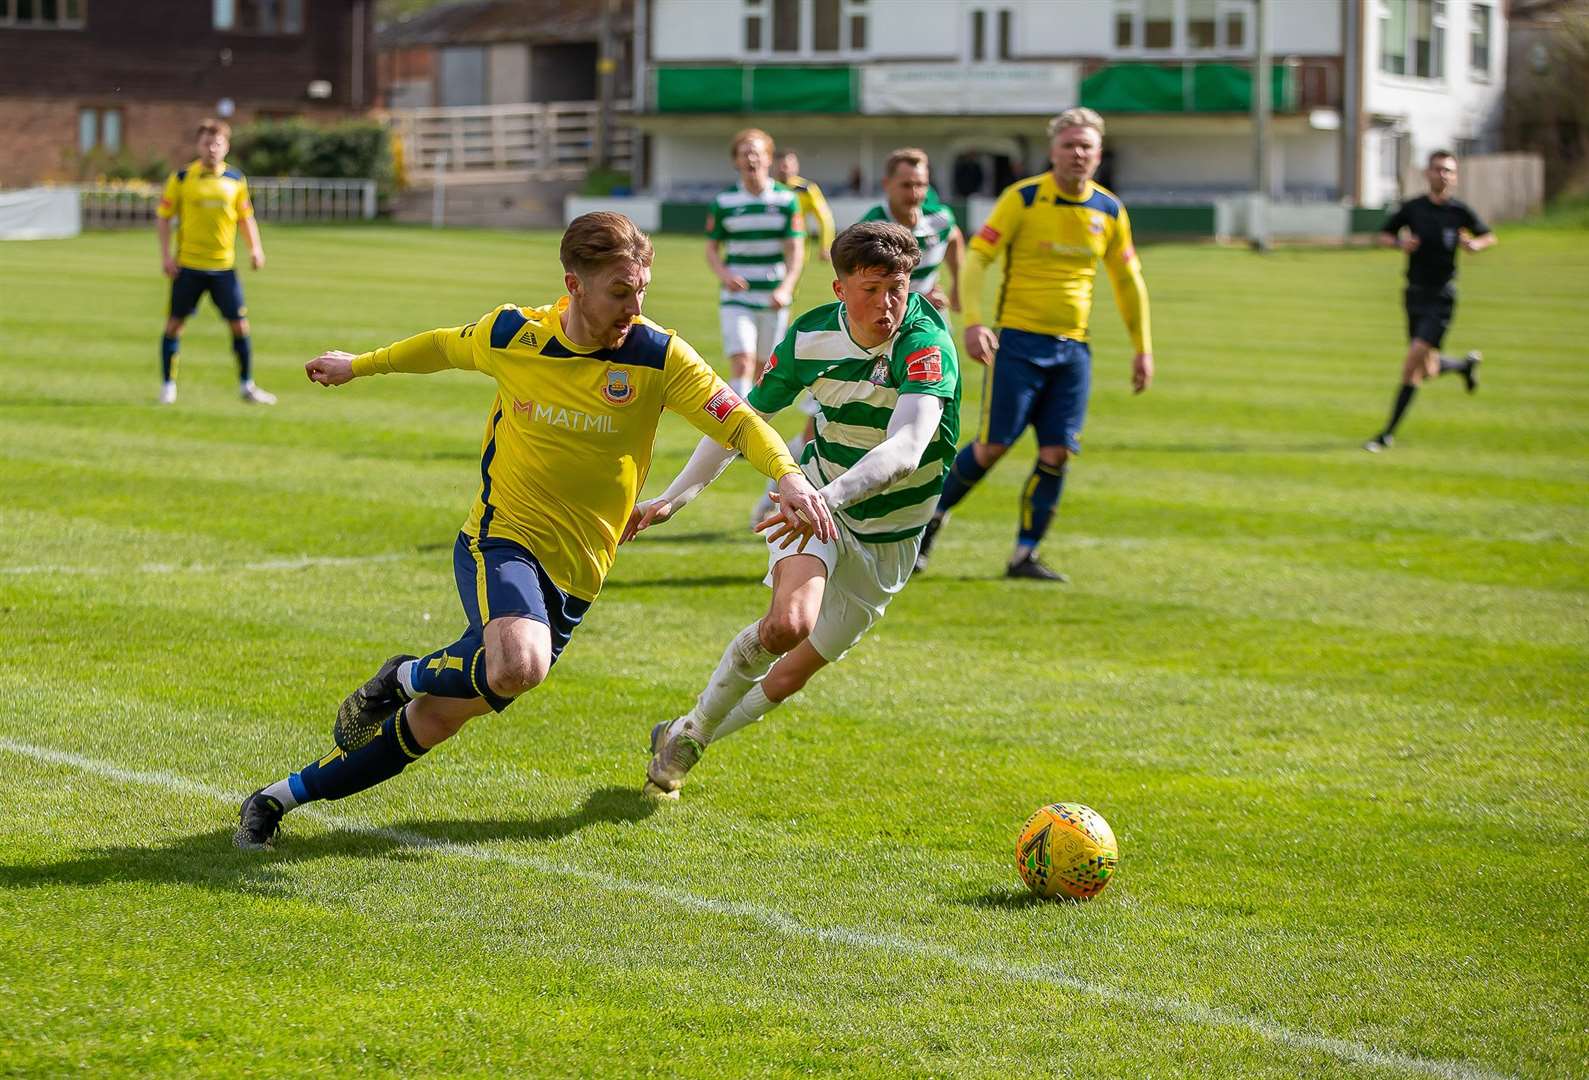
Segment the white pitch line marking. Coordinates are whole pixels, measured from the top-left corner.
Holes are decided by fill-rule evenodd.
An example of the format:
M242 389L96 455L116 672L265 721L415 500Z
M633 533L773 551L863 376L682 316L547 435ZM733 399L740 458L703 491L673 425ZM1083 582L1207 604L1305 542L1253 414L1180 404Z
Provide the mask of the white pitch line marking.
M722 900L562 863L375 825L310 805L294 811L331 827L381 837L399 845L480 862L496 863L579 880L613 893L661 899L685 909L750 920L788 937L937 960L969 971L1019 981L1055 986L1134 1009L1200 1025L1241 1029L1292 1049L1318 1052L1364 1066L1422 1074L1449 1080L1511 1080L1510 1075L1462 1060L1429 1058L1378 1049L1367 1044L1300 1031L1261 1018L1247 1017L1183 999L1153 995L1088 981L1054 967L1018 964L907 937L841 926L825 927L808 925L780 911L749 902ZM141 771L59 750L0 737L0 750L41 762L69 767L111 780L196 795L235 805L241 796L184 776L161 771Z
M418 557L428 553L416 552L381 553L361 556L297 556L232 564L172 563L147 563L126 567L110 567L43 564L0 568L0 574L17 575L68 575L101 576L136 574L175 574L243 571L256 572L303 569L318 567L354 566L372 563L384 563Z

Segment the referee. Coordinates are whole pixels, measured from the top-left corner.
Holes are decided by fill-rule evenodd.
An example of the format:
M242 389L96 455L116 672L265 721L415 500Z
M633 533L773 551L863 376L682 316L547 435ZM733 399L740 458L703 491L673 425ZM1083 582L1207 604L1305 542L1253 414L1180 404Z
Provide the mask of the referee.
M1454 154L1440 149L1429 156L1425 174L1429 193L1405 202L1384 224L1378 239L1381 245L1398 247L1408 255L1405 298L1409 340L1400 387L1388 423L1382 431L1364 444L1364 449L1377 454L1393 446L1395 432L1423 380L1450 372L1461 373L1470 394L1478 388L1477 369L1482 357L1478 351L1469 352L1462 361L1442 357L1440 349L1454 312L1457 247L1476 253L1495 244L1495 235L1470 207L1452 196L1459 175Z

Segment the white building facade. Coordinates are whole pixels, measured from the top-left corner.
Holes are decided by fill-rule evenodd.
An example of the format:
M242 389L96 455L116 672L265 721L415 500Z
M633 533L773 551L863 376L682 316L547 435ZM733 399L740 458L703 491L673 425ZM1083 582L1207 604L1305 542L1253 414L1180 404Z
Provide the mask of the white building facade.
M1104 182L1139 205L1193 205L1253 189L1254 159L1250 106L1258 14L1252 0L640 0L636 11L637 75L636 126L647 135L641 181L657 197L692 202L732 177L727 140L740 127L758 126L801 154L803 172L830 191L874 197L881 160L896 146L918 145L931 155L935 187L950 200L994 194L1003 183L1046 168L1045 120L1071 104L1096 107L1108 120ZM1269 169L1273 196L1378 207L1398 196L1397 175L1437 146L1465 152L1495 148L1504 78L1505 0L1267 0L1265 13L1274 103Z

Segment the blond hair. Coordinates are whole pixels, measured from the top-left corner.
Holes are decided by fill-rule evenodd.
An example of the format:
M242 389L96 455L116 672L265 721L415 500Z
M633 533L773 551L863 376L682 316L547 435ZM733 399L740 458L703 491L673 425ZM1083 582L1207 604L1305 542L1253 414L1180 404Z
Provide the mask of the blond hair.
M770 157L774 151L774 141L769 134L758 128L747 128L739 131L732 137L730 148L730 159L735 158L742 143L748 140L759 140Z
M579 216L570 223L562 237L559 252L560 261L566 271L581 275L597 271L615 262L626 261L650 267L653 256L653 248L650 240L628 217L613 211L596 211Z
M1064 111L1050 121L1048 128L1048 134L1051 139L1067 128L1074 127L1089 127L1097 131L1101 139L1105 133L1104 120L1098 112L1086 107L1074 107Z
M918 167L926 167L928 163L928 157L925 151L919 148L908 147L894 150L885 158L883 177L887 178L891 177L898 166L902 164L908 165L913 168Z
M206 118L200 121L196 131L195 138L211 133L218 134L229 139L231 132L231 127L226 121L214 118Z

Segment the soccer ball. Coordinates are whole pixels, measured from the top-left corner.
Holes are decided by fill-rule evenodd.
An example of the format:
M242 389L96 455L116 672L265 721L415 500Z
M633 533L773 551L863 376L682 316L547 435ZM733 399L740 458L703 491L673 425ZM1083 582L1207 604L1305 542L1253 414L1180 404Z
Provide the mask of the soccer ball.
M1080 900L1089 899L1101 891L1113 877L1119 860L1118 846L1110 826L1096 811L1078 803L1057 803L1040 808L1028 819L1019 836L1015 849L1017 868L1023 881L1037 895L1046 899L1061 894Z

